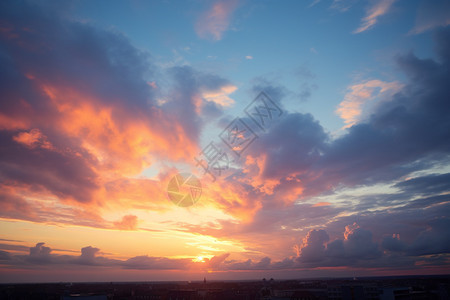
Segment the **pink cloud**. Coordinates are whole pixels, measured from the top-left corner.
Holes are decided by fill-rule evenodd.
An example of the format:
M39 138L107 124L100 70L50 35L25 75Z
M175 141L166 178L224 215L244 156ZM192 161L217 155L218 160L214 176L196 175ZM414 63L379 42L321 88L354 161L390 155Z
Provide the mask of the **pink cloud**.
M232 13L234 12L238 5L238 0L223 1L225 0L219 0L214 3L211 8L203 13L197 21L195 28L197 33L199 37L204 38L216 40L220 40L224 32L228 29Z
M378 0L374 5L367 10L366 15L362 20L361 24L357 29L352 32L354 33L360 33L370 29L378 22L379 17L383 16L384 15L388 12L395 0Z

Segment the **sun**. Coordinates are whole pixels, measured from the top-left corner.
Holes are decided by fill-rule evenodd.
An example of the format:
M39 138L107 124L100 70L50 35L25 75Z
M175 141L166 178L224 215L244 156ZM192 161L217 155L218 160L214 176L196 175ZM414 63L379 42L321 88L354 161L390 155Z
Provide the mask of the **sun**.
M202 256L198 256L192 260L195 262L200 262L204 263L205 261L204 262L204 257Z

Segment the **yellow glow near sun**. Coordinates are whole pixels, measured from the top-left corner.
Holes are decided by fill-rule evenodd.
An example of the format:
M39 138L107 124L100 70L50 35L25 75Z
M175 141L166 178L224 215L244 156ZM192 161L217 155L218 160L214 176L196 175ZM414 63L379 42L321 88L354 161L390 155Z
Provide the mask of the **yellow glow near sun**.
M198 256L192 260L195 262L200 262L204 263L205 261L204 262L204 257L202 256Z

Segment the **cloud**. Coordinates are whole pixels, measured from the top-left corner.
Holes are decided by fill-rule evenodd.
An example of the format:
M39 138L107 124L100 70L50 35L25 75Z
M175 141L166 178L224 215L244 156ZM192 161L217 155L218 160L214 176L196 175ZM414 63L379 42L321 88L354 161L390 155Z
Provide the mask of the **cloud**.
M96 181L97 175L94 169L97 165L95 159L85 150L75 146L72 149L64 151L58 151L50 147L39 147L38 151L14 140L14 137L21 136L9 131L0 131L0 139L2 143L0 151L2 153L0 177L6 180L7 179L27 185L44 188L62 199L72 199L84 203L92 201L92 195L98 187ZM30 145L33 145L41 142L34 142Z
M248 55L244 57L246 58L244 59L251 60L253 59L253 56Z
M184 223L176 225L187 231L234 241L247 245L255 253L268 255L273 258L282 253L286 256L293 250L289 242L295 233L307 235L311 228L324 229L329 236L330 242L312 244L314 250L304 249L303 263L305 267L324 266L371 266L395 264L394 257L381 255L381 238L386 235L399 234L410 246L422 231L426 231L430 220L444 217L448 204L447 187L444 183L447 175L414 177L412 172L447 165L450 135L447 115L450 108L446 100L449 93L446 83L449 78L446 46L449 39L445 30L435 35L440 62L418 58L411 54L396 57L398 64L407 76L407 80L396 92L386 93L385 98L370 110L371 114L356 123L342 136L333 139L312 115L287 112L246 151L241 173L237 172L222 182L222 188L208 195L220 209L227 211L237 220L223 220L210 224L193 225ZM395 192L383 194L346 195L346 189L354 187L365 187L391 185ZM417 256L397 261L405 266L413 267ZM359 224L360 228L347 227L346 237L341 239L339 230L355 222ZM283 88L271 86L271 90L282 99L284 95ZM241 261L234 267L251 268L253 261ZM262 241L275 236L276 242L266 243ZM324 247L323 256L313 257L317 252ZM381 89L382 84L375 82L374 89ZM331 205L317 206L317 202L327 202ZM410 176L415 181L400 183ZM333 264L332 255L339 258Z
M0 176L2 188L0 195L1 214L3 218L110 228L114 225L101 217L101 210L105 201L113 208L134 206L149 209L164 209L167 199L157 180L136 179L136 176L156 162L166 161L192 163L192 159L198 152L198 140L204 125L223 113L223 107L234 103L230 95L237 88L229 81L214 74L200 72L192 67L159 68L148 53L134 47L127 38L119 32L99 29L87 22L81 23L67 17L65 6L24 2L3 1L0 14L5 30L0 31L0 83L0 92L5 98L0 104ZM116 221L116 228L132 227L131 220ZM165 179L167 169L161 167L161 179ZM167 101L159 101L165 97Z
M396 93L376 106L365 121L353 125L345 135L329 142L330 138L324 132L322 127L311 118L306 118L301 115L286 115L279 124L286 128L283 136L289 136L289 141L280 136L275 137L268 134L264 143L266 148L258 148L259 153L274 152L263 167L263 174L271 174L272 164L281 166L275 171L280 175L288 176L295 170L304 170L303 175L298 177L306 187L305 192L329 190L338 185L350 186L386 182L398 179L414 170L423 169L435 164L445 164L450 146L448 142L450 135L447 115L450 111L450 106L446 100L450 92L446 83L450 78L448 66L449 58L446 49L449 37L447 31L442 31L435 35L442 64L432 60L420 59L409 53L397 58L398 64L408 77L408 82ZM291 126L291 132L305 132L304 135L290 135L288 130ZM277 153L293 152L293 156L282 156ZM281 145L274 151L272 145ZM277 126L270 130L281 130ZM435 128L446 128L440 131Z
M308 8L312 7L316 5L321 1L319 0L312 0L310 4L309 3Z
M14 135L13 140L17 142L25 145L31 148L40 147L44 148L45 149L52 149L53 147L45 135L44 136L40 130L35 128L36 129L33 129L28 132L21 132L15 136Z
M170 75L174 80L174 88L170 90L166 98L170 99L162 107L162 109L177 117L178 122L185 128L187 136L192 140L197 141L203 121L220 116L224 107L232 105L235 101L228 96L238 88L227 80L217 75L213 74L200 72L189 66L182 66L180 67L174 67L169 70Z
M3 157L8 160L0 162L6 165L2 175L21 182L42 187L62 198L71 198L83 203L90 202L102 179L100 173L113 170L125 174L139 172L147 164L149 153L155 155L166 146L165 155L170 155L172 146L177 144L176 139L184 140L184 152L197 147L190 141L184 139L184 129L170 117L161 113L155 105L148 106L152 101L152 92L145 79L149 64L146 55L130 45L126 38L118 34L94 29L88 25L69 21L42 12L42 8L27 4L22 7L23 14L17 14L15 2L8 2L2 10L2 17L17 37L12 39L5 35L1 35L2 49L2 82L0 89L7 99L1 103L1 115L11 117L17 121L9 123L1 133ZM41 28L35 31L27 31L22 28ZM52 44L51 48L36 45ZM59 61L65 61L63 69ZM166 134L168 129L174 134Z
M320 261L323 257L325 249L325 243L329 241L329 237L325 230L314 230L316 229L310 231L304 239L302 244L299 248L300 250L299 255L301 262L309 262Z
M395 1L396 0L377 0L374 5L373 5L367 10L366 15L362 20L360 27L353 31L353 33L360 33L370 29L377 23L379 18L384 15L388 13L392 5Z
M333 9L337 10L341 12L345 12L349 10L357 1L358 0L333 0L333 2L330 7L332 9Z
M37 243L35 247L30 247L29 250L30 250L28 260L34 263L49 263L51 260L51 248L49 247L44 246L45 243L40 242L42 243Z
M396 57L397 64L406 75L405 83L397 90L388 94L370 110L370 114L350 127L346 133L334 140L311 115L287 112L249 147L241 171L227 179L223 186L238 192L225 196L219 191L212 196L221 209L231 212L240 222L221 221L216 224L188 227L193 232L243 241L263 253L285 253L292 248L287 243L293 232L302 231L306 235L308 229L324 226L332 240L338 233L337 229L356 222L362 227L352 231L351 237L331 244L327 249L342 258L341 265L354 263L344 256L366 257L378 257L380 248L374 247L374 240L379 241L383 235L400 234L410 245L420 232L427 230L428 220L444 218L448 203L446 175L430 175L418 177L413 172L449 165L450 127L448 116L450 109L447 99L450 92L446 82L450 80L448 48L450 37L448 30L439 30L435 36L438 60L420 59L410 53ZM378 185L384 188L392 185L393 193L346 196L345 191L355 187L365 188ZM273 244L257 243L266 237L275 235L280 245L275 252ZM354 245L363 239L368 248L359 253ZM333 203L327 206L315 206L313 201ZM283 88L276 88L274 92L282 95ZM370 234L364 228L370 228L373 240L369 243ZM380 81L373 85L375 89L380 89ZM394 222L396 230L389 228ZM335 220L329 224L328 218ZM409 260L403 263L413 263Z
M258 159L247 162L248 173L251 167L255 171L250 173L253 183L262 182L267 182L262 179L273 179L284 180L286 184L286 189L289 184L292 188L286 193L292 193L294 186L303 187L303 176L308 177L313 176L314 164L321 158L321 154L327 147L326 142L328 138L322 127L310 114L291 113L284 115L280 121L270 128L270 131L259 138L257 143L250 149L251 155ZM282 193L284 187L279 186L276 191ZM261 180L254 180L261 175ZM255 168L251 166L256 166L259 168Z
M164 269L168 270L172 269L181 270L186 269L190 261L187 259L173 259L161 257L137 256L127 260L122 263L125 268L136 269L149 269L164 270Z
M205 261L208 265L209 268L215 269L219 269L221 264L230 256L230 253L225 253L223 254L222 254L214 256L210 259L205 259Z
M445 174L417 176L411 172L448 165L450 145L448 89L449 73L449 31L444 29L435 34L438 59L421 59L410 53L397 57L397 63L407 76L404 85L395 90L392 82L377 80L360 82L363 96L346 104L348 109L356 104L358 110L350 129L334 140L311 114L286 113L250 147L241 161L242 169L205 189L205 197L198 208L213 208L225 212L228 218L204 224L183 224L176 220L171 223L177 230L223 238L242 251L237 260L236 253L227 250L202 263L192 262L191 258L175 259L141 255L125 259L112 259L93 246L84 247L79 256L55 254L42 243L33 247L33 257L6 253L0 254L10 264L43 264L107 266L130 269L161 270L269 270L342 266L359 267L397 266L393 255L407 254L401 264L414 267L416 261L437 262L423 256L432 255L441 257L448 252L448 237L445 231L449 201ZM135 177L156 161L166 160L189 163L198 151L198 141L206 122L222 116L224 104L229 103L235 85L220 76L201 72L190 66L157 69L149 55L133 47L123 35L57 17L46 17L42 10L25 7L1 10L2 19L8 20L10 31L0 33L1 51L0 92L6 97L0 104L0 214L2 218L54 224L71 224L109 229L136 230L138 218L129 214L114 222L103 220L101 207L123 211L127 208L158 210L167 209L163 186L176 170L163 166L155 180ZM399 194L350 195L338 194L348 187L390 184ZM265 90L282 108L286 97L292 95L287 89L261 79L255 83L254 91ZM298 246L299 258L292 257L293 237L304 238ZM298 73L303 79L311 78L310 72L304 69ZM29 28L43 28L44 33L22 30ZM384 99L367 109L377 96ZM166 90L161 82L166 80L170 83Z
M88 265L92 267L106 267L139 270L161 270L194 271L204 270L215 271L299 270L309 270L317 268L339 267L356 268L384 268L384 270L395 269L399 267L406 269L414 269L419 267L414 263L420 261L421 265L433 265L445 263L444 254L450 253L449 244L449 237L446 229L449 224L447 219L446 221L433 221L430 228L417 234L411 242L400 240L400 234L385 236L378 242L374 240L372 232L362 228L355 223L346 226L343 234L339 238L331 239L328 233L324 230L313 229L308 232L300 245L297 245L298 255L275 260L268 256L261 256L257 259L230 259L230 253L217 254L209 259L205 258L203 262L199 262L186 258L169 258L144 255L137 256L126 259L116 259L109 257L100 256L101 252L98 248L90 246L81 248L81 256L52 254L52 249L41 242L30 248L30 254L27 256L11 254L5 251L0 251L0 258L3 264L10 266L32 268L40 268L44 265L51 264L54 271L59 268L70 269L75 269L77 265ZM399 253L408 254L399 257ZM271 246L277 244L272 241ZM428 255L435 255L435 257L428 257Z
M379 80L368 80L360 83L354 84L348 87L346 95L344 96L344 100L340 103L336 113L343 119L346 124L344 128L350 127L360 121L363 116L363 110L367 115L368 101L372 102L376 99L380 100L392 97L397 92L401 90L402 86L399 82L395 81L391 82L386 82Z
M15 193L15 190L11 187L3 186L2 190L0 193L0 216L4 218L18 219L34 221L38 221L40 219L37 213L29 203L21 196Z
M101 251L99 250L101 249L90 246L89 246L81 249L81 253L80 257L75 261L80 264L93 265L97 264L96 261L96 255Z
M220 40L222 37L224 32L228 29L230 22L231 17L238 5L238 1L236 0L226 1L220 0L218 1L214 1L210 9L202 13L196 23L195 28L197 34L200 38L216 40Z
M430 223L430 227L425 230L421 232L411 245L407 249L407 253L410 255L428 255L446 253L450 253L450 234L448 231L448 226L450 226L450 221L447 217L447 219L442 219L432 220Z
M136 230L137 228L138 222L138 218L134 215L125 215L127 216L123 216L121 220L116 222L114 222L114 226L119 229L122 230Z
M290 92L287 88L282 85L274 83L275 80L271 80L263 77L257 77L252 80L252 94L257 95L263 91L280 107L283 108L283 101Z
M393 234L390 236L385 236L382 241L381 245L383 249L394 252L397 252L405 250L407 246L405 243L400 240L400 235L398 234Z
M209 102L213 102L223 107L227 107L233 105L235 101L228 96L230 94L237 90L237 87L232 85L227 85L220 87L219 91L209 90L204 90L202 94L202 96L205 100Z
M413 195L426 195L445 194L450 192L450 172L445 174L432 174L408 179L404 181L398 183L393 186L400 189L404 192Z
M0 261L6 260L10 260L11 258L11 256L9 252L0 250Z
M414 240L410 244L400 238L401 234L394 234L391 236L385 236L382 241L382 247L387 250L393 253L402 253L411 256L416 256L433 255L446 253L450 253L450 235L446 229L450 222L448 219L442 219L438 220L432 220L429 224L428 228L420 232Z
M435 1L422 1L420 6L417 12L416 20L414 28L410 30L409 34L419 34L437 27L444 27L450 25L450 3L445 0L439 0Z
M311 230L304 239L302 244L299 247L299 252L298 261L303 264L316 267L323 266L349 266L362 264L366 261L381 257L382 253L379 251L378 244L373 241L371 232L361 228L355 223L345 227L344 239L337 239L329 242L329 237L326 231L322 230Z

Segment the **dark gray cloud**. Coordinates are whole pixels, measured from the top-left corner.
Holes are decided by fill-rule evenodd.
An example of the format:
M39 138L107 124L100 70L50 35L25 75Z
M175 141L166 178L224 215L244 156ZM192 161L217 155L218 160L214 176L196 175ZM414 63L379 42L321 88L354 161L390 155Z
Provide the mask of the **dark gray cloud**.
M8 82L20 87L29 103L36 107L43 102L33 90L32 84L25 78L24 74L33 74L45 83L57 85L65 85L69 83L73 88L83 90L97 96L101 100L120 105L127 112L137 112L147 106L147 101L151 100L151 90L144 78L151 78L152 68L150 64L148 55L133 47L125 37L119 33L99 30L87 24L69 21L61 16L61 8L56 5L48 5L42 6L35 2L27 1L2 1L1 17L7 30L1 37L1 57L9 68L1 72L7 81L2 85L3 89L8 89ZM51 113L47 106L41 112ZM8 97L10 102L16 99Z
M312 170L314 165L321 157L321 155L327 146L326 142L328 138L322 127L310 114L292 113L282 116L282 119L271 128L269 134L263 134L251 151L257 154L262 152L268 155L263 175L269 178L278 178L304 170Z
M251 91L251 95L257 95L262 92L264 92L283 110L283 104L284 100L287 96L291 95L292 92L282 85L277 84L270 81L266 78L262 77L258 77L253 80L252 90Z
M301 248L300 253L300 261L308 263L313 262L321 261L323 258L325 250L325 243L329 242L329 237L325 230L316 230L314 229L309 232L304 239L304 243Z
M429 227L420 232L413 242L409 243L402 240L400 234L389 236L384 237L381 244L383 248L391 252L404 254L416 257L426 255L426 256L430 255L450 253L450 234L448 231L450 224L450 219L437 219L429 222Z
M101 251L99 250L101 249L90 246L89 246L81 249L81 253L80 257L76 260L75 259L76 263L90 265L95 265L97 264L96 259L97 258L96 255Z
M50 263L51 261L51 248L43 245L46 244L41 242L42 243L37 243L36 246L28 248L30 249L28 260L31 262L36 263Z
M3 250L9 250L25 252L29 252L29 250L30 248L26 246L17 244L0 244L0 249Z
M62 152L44 148L36 149L32 149L16 142L13 138L20 131L0 131L0 154L1 158L0 163L0 179L3 181L11 180L31 185L36 189L43 186L62 199L72 198L80 202L87 202L91 201L91 195L98 187L96 180L97 176L92 167L97 164L95 159L84 150L74 148L75 151L66 151ZM21 202L17 202L17 206Z
M380 258L382 254L378 248L378 244L373 241L372 233L368 230L357 227L355 223L353 226L346 226L346 230L344 234L344 239L337 239L329 242L329 236L325 230L311 230L304 239L300 249L298 260L301 264L312 267L325 266L352 266L357 265L363 262Z
M414 178L404 181L398 183L394 185L396 187L407 193L417 195L432 195L446 192L450 192L450 172L445 174L433 174Z
M429 221L429 227L425 230L421 232L412 244L407 247L407 254L412 255L425 255L446 253L450 253L450 233L448 229L450 226L450 218L442 219L437 219Z
M176 116L185 129L190 138L196 141L199 135L203 123L219 117L223 114L223 107L216 103L203 98L204 93L217 93L221 92L221 88L232 85L229 81L217 75L198 71L192 67L187 65L183 66L172 67L168 72L174 81L173 89L169 92L168 101L162 105L163 110L171 114Z
M0 260L10 260L11 258L11 257L10 253L6 251L0 250Z

